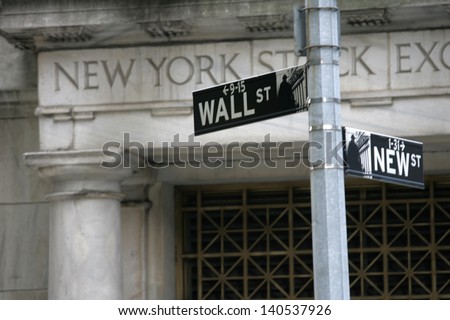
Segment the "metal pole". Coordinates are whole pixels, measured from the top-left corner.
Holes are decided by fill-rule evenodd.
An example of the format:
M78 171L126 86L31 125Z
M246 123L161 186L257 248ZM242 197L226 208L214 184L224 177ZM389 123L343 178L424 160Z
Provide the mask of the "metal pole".
M339 15L336 0L306 0L305 8L306 16L306 49L309 66L308 83L308 90L311 101L309 112L310 140L316 148L311 148L310 154L313 165L311 169L311 195L312 217L314 283L315 299L350 299L349 286L348 259L344 178L342 158L342 150L339 146L342 142L340 100L339 65Z

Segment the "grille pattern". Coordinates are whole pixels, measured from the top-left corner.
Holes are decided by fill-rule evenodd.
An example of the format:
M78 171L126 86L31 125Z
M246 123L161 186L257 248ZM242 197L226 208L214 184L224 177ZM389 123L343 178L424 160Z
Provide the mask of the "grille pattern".
M309 190L306 186L286 185L267 188L259 186L235 187L181 188L179 194L179 229L178 262L179 298L190 299L313 299L313 282L311 215ZM350 284L352 299L450 299L450 182L440 181L430 181L424 191L378 184L346 188Z

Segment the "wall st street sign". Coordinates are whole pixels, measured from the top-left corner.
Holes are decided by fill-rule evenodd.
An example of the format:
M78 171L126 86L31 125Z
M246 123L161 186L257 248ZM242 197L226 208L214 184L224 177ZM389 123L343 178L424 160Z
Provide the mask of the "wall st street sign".
M308 111L308 99L306 79L306 66L302 65L245 79L238 80L193 92L194 118L195 135L199 135L276 117L301 111Z
M424 188L423 153L423 144L420 142L384 135L368 132L363 130L343 127L344 152L345 170L347 175L355 176L419 188Z

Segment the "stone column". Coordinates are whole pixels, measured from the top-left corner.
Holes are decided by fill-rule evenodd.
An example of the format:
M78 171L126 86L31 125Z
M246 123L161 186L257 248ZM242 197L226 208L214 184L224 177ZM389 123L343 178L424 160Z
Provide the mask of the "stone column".
M53 184L53 192L46 197L50 203L49 256L49 299L122 299L122 279L120 202L124 196L120 193L120 182L132 173L132 169L120 167L114 168L101 167L102 161L108 161L101 151L95 150L81 151L43 152L25 154L25 160L28 166L37 168L42 176L50 180Z
M147 299L154 300L159 300L176 299L176 281L175 283L176 273L175 269L176 261L176 249L175 222L174 189L172 185L160 182L157 182L151 186L149 193L149 199L152 203L148 218L148 250L149 262L147 272Z

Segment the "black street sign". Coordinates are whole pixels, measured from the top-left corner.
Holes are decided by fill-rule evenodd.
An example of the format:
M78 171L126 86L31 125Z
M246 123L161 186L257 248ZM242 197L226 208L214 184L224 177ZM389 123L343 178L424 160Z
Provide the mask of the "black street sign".
M276 117L301 111L308 111L308 100L306 78L306 66L302 65L265 74L250 78L242 79L193 92L193 102L195 135L199 135Z
M424 188L423 155L423 144L419 142L386 135L377 134L358 129L350 128L343 128L345 174L355 176L419 188Z

